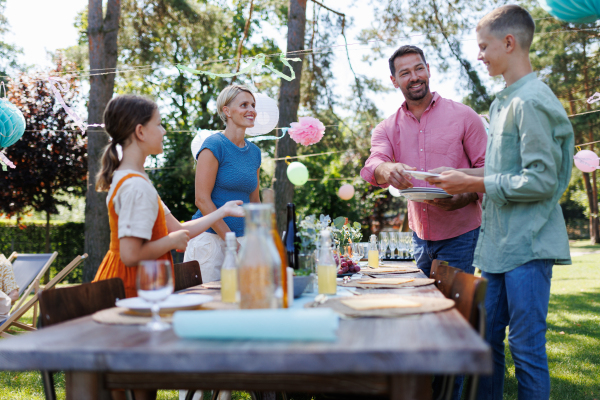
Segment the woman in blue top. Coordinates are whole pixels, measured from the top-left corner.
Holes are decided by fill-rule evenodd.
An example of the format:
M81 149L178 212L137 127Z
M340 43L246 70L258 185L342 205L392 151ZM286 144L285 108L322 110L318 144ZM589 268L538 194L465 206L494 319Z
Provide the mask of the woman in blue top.
M240 85L230 85L221 92L217 99L218 114L226 126L224 131L211 135L205 140L196 156L197 160L195 187L196 198L195 203L199 209L193 217L194 219L213 212L230 200L241 200L245 203L259 203L259 172L261 161L261 153L258 147L245 139L245 129L253 127L256 116L255 99L252 93L247 87ZM224 259L225 245L225 234L230 231L234 232L238 238L244 235L244 218L228 217L218 221L206 232L189 241L183 261L197 260L200 264L203 282L220 280L220 268Z

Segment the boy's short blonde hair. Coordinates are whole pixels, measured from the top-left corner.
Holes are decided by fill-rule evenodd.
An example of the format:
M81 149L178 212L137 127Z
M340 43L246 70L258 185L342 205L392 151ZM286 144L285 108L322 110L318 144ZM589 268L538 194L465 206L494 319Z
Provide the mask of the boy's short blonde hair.
M235 98L238 94L242 92L246 92L250 94L254 99L254 96L250 89L243 85L232 84L226 87L221 91L217 99L217 107L218 113L220 117L225 124L227 123L227 116L223 111L223 107L228 106Z
M535 29L535 23L532 17L527 10L517 5L507 5L498 8L489 13L480 20L476 28L477 31L484 28L488 28L491 34L499 38L503 38L509 34L513 35L521 48L528 52L531 46Z

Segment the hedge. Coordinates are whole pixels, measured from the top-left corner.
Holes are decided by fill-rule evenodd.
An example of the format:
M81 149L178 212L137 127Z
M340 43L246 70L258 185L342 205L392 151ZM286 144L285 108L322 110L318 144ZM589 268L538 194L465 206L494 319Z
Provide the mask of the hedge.
M14 250L20 253L45 253L46 233L46 228L45 223L22 223L18 228L14 221L0 221L0 252L8 257ZM51 222L50 227L50 252L58 251L58 255L56 259L52 264L50 270L51 279L55 275L71 261L77 256L83 254L84 246L84 230L85 224L81 222ZM71 283L82 283L82 264L67 276L66 280Z

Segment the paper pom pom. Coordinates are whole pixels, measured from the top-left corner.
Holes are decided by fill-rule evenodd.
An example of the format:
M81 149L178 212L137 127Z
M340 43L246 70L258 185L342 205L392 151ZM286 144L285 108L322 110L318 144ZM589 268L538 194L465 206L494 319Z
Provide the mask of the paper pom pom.
M305 165L299 162L293 162L289 164L287 170L287 174L288 178L294 185L299 186L304 185L307 181L309 176L308 171Z
M206 130L200 130L196 135L192 141L191 144L191 149L192 155L194 159L197 159L197 156L203 143L207 138L213 134L217 133L216 131Z
M270 132L276 127L279 120L279 110L276 101L266 95L259 93L253 93L256 101L256 110L257 114L254 127L246 129L246 134L253 136L265 134Z
M587 150L580 150L574 157L576 167L582 171L587 173L592 172L597 169L600 164L600 161L598 157L593 151Z
M24 133L25 127L25 122L23 114L16 106L5 99L0 99L0 148L8 147L12 145L20 139Z
M591 23L600 18L600 8L597 0L539 0L540 6L552 15L562 20L574 23Z
M390 185L388 188L390 194L394 197L400 197L401 195L400 190Z
M354 186L350 184L344 184L339 188L338 193L339 197L343 200L349 200L354 196L355 192Z
M318 119L310 117L300 117L299 122L295 122L290 124L291 127L288 132L291 138L297 143L307 146L317 143L322 139L325 129L325 127Z

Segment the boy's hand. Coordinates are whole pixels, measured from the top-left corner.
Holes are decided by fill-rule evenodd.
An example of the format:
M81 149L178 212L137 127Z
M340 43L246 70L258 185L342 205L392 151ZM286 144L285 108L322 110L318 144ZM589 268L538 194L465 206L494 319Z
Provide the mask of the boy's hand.
M189 240L189 231L185 230L180 230L168 234L172 242L172 248L178 251L185 251Z
M433 173L440 174L443 172L448 171L455 170L455 168L447 167L440 167L433 169L428 171L428 172Z
M472 202L477 200L478 198L477 194L473 193L456 194L451 198L441 199L427 200L423 201L427 204L432 205L441 209L445 211L453 211L462 208L466 206Z
M239 207L244 203L240 200L233 200L235 201L230 201L226 203L221 207L223 212L224 216L239 217L244 217L244 211L242 207Z
M437 177L432 177L425 179L430 183L444 190L449 194L458 194L462 193L475 192L469 189L470 179L471 177L461 172L454 170L442 172L441 176Z
M404 172L407 170L416 170L416 167L411 167L405 164L398 163L393 165L389 172L388 176L386 178L387 183L391 185L400 190L411 188L413 187L412 181L412 176Z

